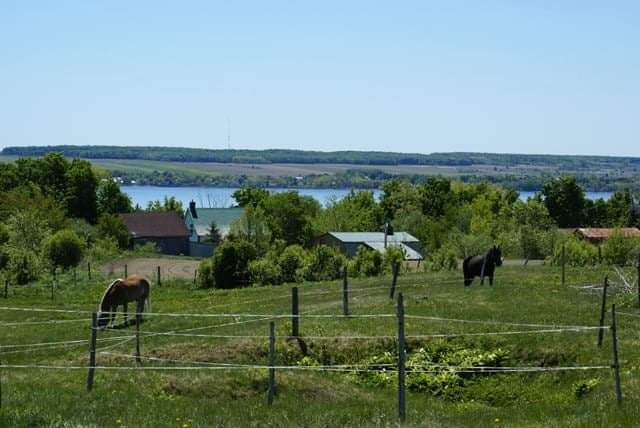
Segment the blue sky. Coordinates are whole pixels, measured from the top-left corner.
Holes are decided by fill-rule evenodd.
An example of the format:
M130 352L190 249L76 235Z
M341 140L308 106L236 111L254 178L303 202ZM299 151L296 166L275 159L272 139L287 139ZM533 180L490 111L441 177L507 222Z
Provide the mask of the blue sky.
M288 148L322 150L387 150L408 152L463 151L582 154L637 155L640 126L640 1L424 1L408 2L342 1L303 2L285 1L173 1L1 1L0 6L0 145L91 144L143 145L225 148L229 121L232 148Z

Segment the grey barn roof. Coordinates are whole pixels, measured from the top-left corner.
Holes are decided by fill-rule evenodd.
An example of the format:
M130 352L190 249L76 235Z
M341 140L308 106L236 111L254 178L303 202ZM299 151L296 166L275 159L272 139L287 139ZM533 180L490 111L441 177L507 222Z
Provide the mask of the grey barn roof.
M329 232L329 234L342 242L347 243L370 242L384 242L384 232ZM387 235L387 242L391 243L395 242L399 243L406 242L419 242L418 239L406 232L397 232L392 235Z

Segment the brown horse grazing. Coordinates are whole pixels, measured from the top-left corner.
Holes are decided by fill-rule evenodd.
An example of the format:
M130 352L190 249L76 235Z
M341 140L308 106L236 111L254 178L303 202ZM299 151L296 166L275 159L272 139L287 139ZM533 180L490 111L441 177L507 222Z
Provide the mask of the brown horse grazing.
M105 292L100 303L100 309L98 317L98 325L105 328L110 322L114 323L118 306L122 304L124 311L124 326L128 324L127 304L134 301L137 303L136 314L142 314L144 310L145 299L148 303L150 292L150 284L147 279L132 274L125 279L117 279L111 283Z

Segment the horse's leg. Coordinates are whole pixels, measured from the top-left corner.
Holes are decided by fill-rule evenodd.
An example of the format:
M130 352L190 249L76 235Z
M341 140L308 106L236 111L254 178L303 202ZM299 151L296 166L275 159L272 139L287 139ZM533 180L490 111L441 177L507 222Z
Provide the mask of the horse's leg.
M117 306L112 306L110 307L111 315L111 324L113 325L115 322L116 313L117 309Z
M489 285L492 286L493 284L493 274L489 275Z
M124 315L123 313L124 321L124 325L127 326L128 326L128 312L127 314L128 308L128 303L126 302L123 303L123 307Z

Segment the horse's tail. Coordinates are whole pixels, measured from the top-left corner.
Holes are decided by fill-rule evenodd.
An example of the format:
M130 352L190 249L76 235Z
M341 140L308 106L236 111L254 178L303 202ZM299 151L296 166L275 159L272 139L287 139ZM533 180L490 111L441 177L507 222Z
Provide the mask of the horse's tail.
M149 281L145 278L141 281L144 281L145 287L144 296L144 300L145 302L149 312L151 311L150 290L151 286L150 285L150 281ZM143 312L144 310L144 305L143 307Z
M464 258L462 266L463 268L463 272L465 277L467 276L468 268L468 264L472 257L473 256L468 256Z
M472 256L468 256L464 258L462 266L463 268L464 285L466 286L470 285L473 279L473 276L469 274L469 269L468 265L470 261L472 258Z

